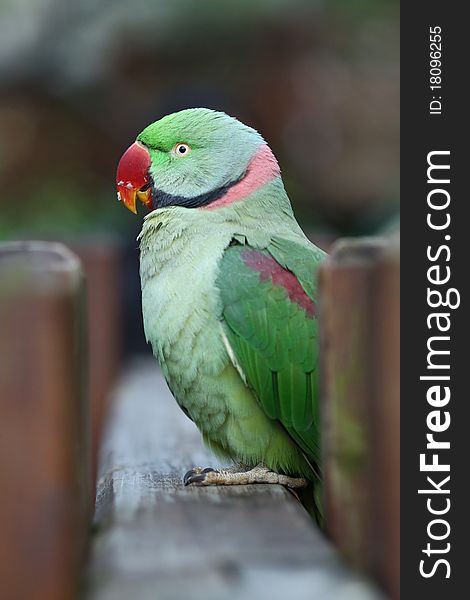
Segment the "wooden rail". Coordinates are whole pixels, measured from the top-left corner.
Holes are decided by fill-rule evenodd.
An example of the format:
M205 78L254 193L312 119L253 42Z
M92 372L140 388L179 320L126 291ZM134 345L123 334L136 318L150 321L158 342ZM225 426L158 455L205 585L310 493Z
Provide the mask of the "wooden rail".
M133 364L124 376L114 398L113 413L104 439L96 511L96 533L88 581L88 600L170 599L221 600L266 598L277 599L367 600L380 597L361 578L346 568L294 496L280 486L261 485L205 488L182 487L183 473L194 465L215 466L219 463L203 446L199 432L180 410L171 396L153 358Z
M0 243L0 598L7 600L67 600L75 597L80 566L88 532L91 509L88 418L86 390L83 288L84 283L79 260L62 245L41 242Z

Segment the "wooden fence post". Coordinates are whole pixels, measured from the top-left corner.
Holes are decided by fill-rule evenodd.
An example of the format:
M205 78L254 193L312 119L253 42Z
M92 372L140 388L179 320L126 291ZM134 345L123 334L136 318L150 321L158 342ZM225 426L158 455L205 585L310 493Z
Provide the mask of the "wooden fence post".
M84 300L84 282L79 260L61 244L41 242L12 242L0 245L0 558L0 597L11 600L68 600L75 597L80 564L83 556L92 507L89 460L88 406L86 395Z
M371 317L371 390L369 407L372 425L371 444L373 449L372 462L372 483L376 481L376 488L370 491L376 495L373 503L377 552L373 552L370 558L371 569L394 600L400 597L400 342L400 265L398 252L392 250L383 256L372 272L372 288L374 292Z
M341 240L320 269L321 304L323 461L325 481L325 497L328 533L342 553L350 562L374 575L393 598L398 598L399 570L399 257L382 239Z
M113 385L117 376L121 354L121 333L122 329L121 310L122 292L120 286L120 247L118 241L108 238L97 240L93 238L80 242L73 242L70 246L80 259L86 276L87 284L86 296L89 344L88 362L91 441L91 461L93 488L95 490L97 463L103 428L106 420Z

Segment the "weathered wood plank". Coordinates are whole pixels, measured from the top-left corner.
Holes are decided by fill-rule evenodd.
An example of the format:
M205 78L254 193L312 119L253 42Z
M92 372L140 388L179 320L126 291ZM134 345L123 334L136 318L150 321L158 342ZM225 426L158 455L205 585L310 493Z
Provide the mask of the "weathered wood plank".
M394 600L400 598L400 262L399 249L392 246L382 257L372 274L372 286L374 290L371 319L371 363L372 383L370 408L372 423L372 444L374 449L372 465L376 497L374 518L376 526L376 549L372 562L372 570Z
M333 551L294 497L282 487L262 485L227 488L184 488L181 483L184 472L195 465L213 466L218 463L203 446L198 432L172 399L154 360L145 360L131 366L117 390L113 412L103 447L97 502L96 522L98 529L94 543L88 582L88 600L200 599L211 600L265 598L309 598L360 600L379 597L375 591L341 564Z
M118 242L112 238L102 236L98 238L93 237L83 240L78 240L68 244L81 260L87 283L86 287L89 348L88 361L91 432L92 465L93 483L97 478L97 462L101 436L106 417L111 390L117 376L121 355L122 316L121 311L122 290L120 286L121 250Z
M0 243L0 560L0 598L12 600L71 600L75 595L92 513L89 460L88 409L85 387L84 306L83 274L78 259L62 245L42 242Z
M350 562L374 575L394 599L399 597L399 313L399 258L395 247L380 239L341 240L320 269L322 344L322 382L323 460L328 531L335 544Z

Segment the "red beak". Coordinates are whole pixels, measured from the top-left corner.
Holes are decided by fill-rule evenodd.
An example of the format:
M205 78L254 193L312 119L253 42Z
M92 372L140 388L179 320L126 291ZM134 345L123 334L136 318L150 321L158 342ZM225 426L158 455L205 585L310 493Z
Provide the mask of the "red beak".
M116 178L116 182L118 193L118 200L122 200L123 203L132 213L137 214L136 203L136 197L151 210L153 206L152 190L150 184L149 168L151 164L151 159L148 151L140 142L135 142L126 151L123 155L118 165Z

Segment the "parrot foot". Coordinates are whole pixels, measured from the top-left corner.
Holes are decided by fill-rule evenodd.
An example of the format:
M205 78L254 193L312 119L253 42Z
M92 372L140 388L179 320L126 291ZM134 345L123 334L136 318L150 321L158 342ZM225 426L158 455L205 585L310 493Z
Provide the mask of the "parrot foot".
M204 469L198 468L193 469L184 475L184 485L196 484L200 486L219 485L242 485L260 483L285 485L290 488L298 488L305 487L308 483L306 479L292 477L277 473L269 469L263 465L258 465L253 468L247 468L244 470L240 470L240 464L233 468L217 470L209 468Z

